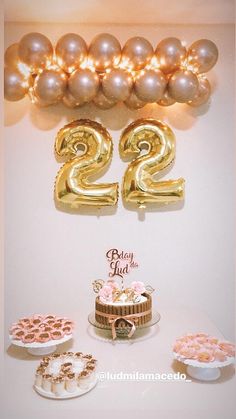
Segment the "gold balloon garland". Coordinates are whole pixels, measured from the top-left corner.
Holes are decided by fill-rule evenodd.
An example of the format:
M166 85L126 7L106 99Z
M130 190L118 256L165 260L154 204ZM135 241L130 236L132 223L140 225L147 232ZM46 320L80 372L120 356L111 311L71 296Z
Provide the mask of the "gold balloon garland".
M138 36L129 39L122 48L118 40L111 34L103 33L96 36L88 47L80 35L72 33L65 34L58 41L54 49L48 38L41 33L33 32L23 36L19 43L12 44L5 52L5 76L4 80L5 98L10 101L17 101L21 99L28 93L32 102L40 106L48 106L62 101L65 105L72 108L92 102L101 109L109 109L119 102L124 102L129 109L140 109L148 103L157 103L162 106L169 106L177 102L197 106L207 102L211 93L211 87L205 75L216 63L218 58L218 51L216 46L211 40L201 39L193 43L188 50L179 39L172 37L164 39L158 44L155 50L147 39Z

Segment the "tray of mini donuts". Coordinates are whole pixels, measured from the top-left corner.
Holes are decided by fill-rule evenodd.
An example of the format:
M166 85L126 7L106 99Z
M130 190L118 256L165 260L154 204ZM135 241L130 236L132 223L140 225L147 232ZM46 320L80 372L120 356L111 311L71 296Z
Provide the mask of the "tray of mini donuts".
M67 341L73 337L74 322L66 317L61 317L54 315L48 314L44 315L40 314L37 314L30 317L25 317L20 319L15 323L12 324L9 330L9 334L11 343L18 346L29 348L35 348L46 347L52 345L63 343Z

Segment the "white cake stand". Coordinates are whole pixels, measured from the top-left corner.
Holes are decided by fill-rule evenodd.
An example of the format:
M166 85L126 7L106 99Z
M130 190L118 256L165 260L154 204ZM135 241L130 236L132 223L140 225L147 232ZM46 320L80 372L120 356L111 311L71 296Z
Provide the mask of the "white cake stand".
M215 361L208 363L200 362L196 360L190 359L185 358L181 356L174 352L173 354L175 359L187 365L187 374L191 377L198 380L207 381L212 381L216 380L220 377L221 373L220 368L227 366L235 362L235 358L233 357L229 357L224 361L223 362Z
M30 343L23 343L23 342L19 340L15 340L10 336L9 336L11 343L12 344L16 346L26 348L28 353L35 356L45 355L50 354L56 351L58 345L60 345L72 339L73 335L71 334L72 335L67 335L65 336L61 339L55 340L51 340L47 342L43 343L36 342Z
M58 399L58 400L75 398L87 393L93 389L96 385L98 381L97 375L93 382L89 384L89 386L85 389L78 388L76 392L70 393L65 390L64 394L58 396L51 392L46 391L41 387L39 387L35 385L33 386L36 392L42 396L47 398L54 399Z

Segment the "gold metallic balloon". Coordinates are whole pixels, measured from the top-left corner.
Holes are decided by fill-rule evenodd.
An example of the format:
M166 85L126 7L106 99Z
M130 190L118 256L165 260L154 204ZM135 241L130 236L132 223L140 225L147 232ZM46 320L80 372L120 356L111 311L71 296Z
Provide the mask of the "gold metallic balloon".
M176 103L174 99L169 96L168 90L166 90L163 95L161 99L157 102L159 104L157 105L164 106L170 106L174 104L175 103Z
M178 69L181 65L186 56L186 50L179 39L172 37L162 40L157 46L155 53L159 63L159 68L166 74L172 73Z
M146 39L142 37L133 37L128 40L125 44L122 51L122 64L127 68L133 70L139 70L145 67L151 60L154 53L153 48L150 42Z
M93 100L94 104L99 108L104 110L109 109L115 106L117 102L117 101L110 99L105 96L101 87L100 88L97 94Z
M50 41L47 37L40 33L34 32L26 34L20 41L18 51L20 60L30 68L31 72L37 73L39 69L43 69L50 64L51 64L53 55L53 49L52 45Z
M159 70L148 69L150 70L141 70L136 78L134 88L136 94L139 99L147 103L151 103L156 102L160 100L164 93L166 86L167 82L162 72Z
M141 108L145 106L147 103L139 99L135 93L133 89L131 93L131 94L125 102L124 102L126 106L130 109L132 109L136 110Z
M34 91L37 98L46 104L52 104L56 103L61 100L65 93L67 84L67 77L62 70L44 70L36 77L34 85Z
M129 165L124 175L122 192L124 200L129 203L134 203L142 207L149 203L172 203L183 199L184 195L184 179L156 181L153 176L159 174L171 164L175 157L175 136L171 129L165 124L159 121L152 119L139 119L129 125L124 131L121 136L119 147L120 153L123 158L133 157L133 161ZM148 149L147 154L141 156L141 152L144 147Z
M203 78L199 77L199 87L198 91L196 95L192 101L188 102L189 105L193 107L197 107L204 104L209 101L209 100L211 93L211 86L209 82L206 78Z
M101 33L94 38L91 43L89 48L88 57L88 62L95 67L96 71L103 71L114 66L118 65L121 55L121 47L119 42L113 35L106 33Z
M96 95L98 91L99 87L99 78L97 74L89 69L76 69L71 75L68 82L68 88L70 92L75 98L78 102L83 103L91 101Z
M4 62L7 67L12 67L16 68L17 67L19 62L18 47L18 43L14 43L7 48L4 55Z
M168 84L168 95L172 98L177 102L181 103L185 103L193 100L197 93L199 85L197 76L193 72L186 70L177 70L170 78Z
M11 101L17 101L22 99L27 93L33 81L31 76L27 77L24 76L17 68L7 67L4 70L4 96L6 100Z
M211 41L206 39L200 39L192 44L189 49L188 52L188 62L198 73L202 73L207 72L216 64L218 57L218 51L217 47L214 42Z
M105 74L102 81L102 85L103 91L106 97L111 100L118 101L125 101L130 95L132 88L133 84L133 80L132 76L128 71L121 69L112 69L111 71Z
M97 176L111 162L113 145L111 137L106 129L99 123L85 119L81 119L72 122L65 126L58 132L55 143L55 155L66 162L60 169L56 179L54 194L57 207L67 210L75 210L84 205L94 206L98 207L116 205L118 198L118 183L106 183L96 184L89 181L90 176ZM78 153L82 146L84 152L81 156Z
M65 72L72 73L76 69L83 63L87 56L87 47L85 42L83 38L77 34L73 33L67 33L59 39L56 45L55 51L58 64Z

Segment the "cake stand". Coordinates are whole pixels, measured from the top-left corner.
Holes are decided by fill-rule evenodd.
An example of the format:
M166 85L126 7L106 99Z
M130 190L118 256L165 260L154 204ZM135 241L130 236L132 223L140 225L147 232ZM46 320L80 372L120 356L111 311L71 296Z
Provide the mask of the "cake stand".
M43 343L36 342L30 343L23 343L23 342L19 340L15 340L10 336L9 336L11 343L12 344L16 346L26 348L28 353L35 356L46 355L50 354L56 351L58 345L60 345L72 339L73 335L69 335L65 336L61 339L55 340L51 340L47 342Z
M33 387L37 393L46 398L62 400L65 399L69 399L73 398L78 397L89 392L90 391L95 387L98 382L98 380L97 375L93 382L89 384L89 386L85 389L78 388L76 392L70 393L65 390L64 394L58 396L51 392L46 391L42 388L35 385Z
M139 330L147 328L153 326L160 321L161 316L158 312L154 312L152 315L152 319L148 322L144 324L140 325L137 325L134 334L131 338L127 337L130 331L130 326L124 327L115 327L116 334L116 338L119 339L127 339L125 338L131 339L134 335L135 337L136 330ZM93 312L89 314L88 319L89 323L96 328L100 330L108 331L112 332L112 329L110 325L105 325L100 323L96 321L95 316L95 312Z
M221 373L220 368L227 366L235 362L235 358L233 357L227 357L226 361L221 362L217 361L210 362L208 363L200 362L196 360L184 358L176 353L174 352L173 354L175 359L182 363L187 365L187 374L191 377L198 380L207 381L212 381L216 380L220 377Z

